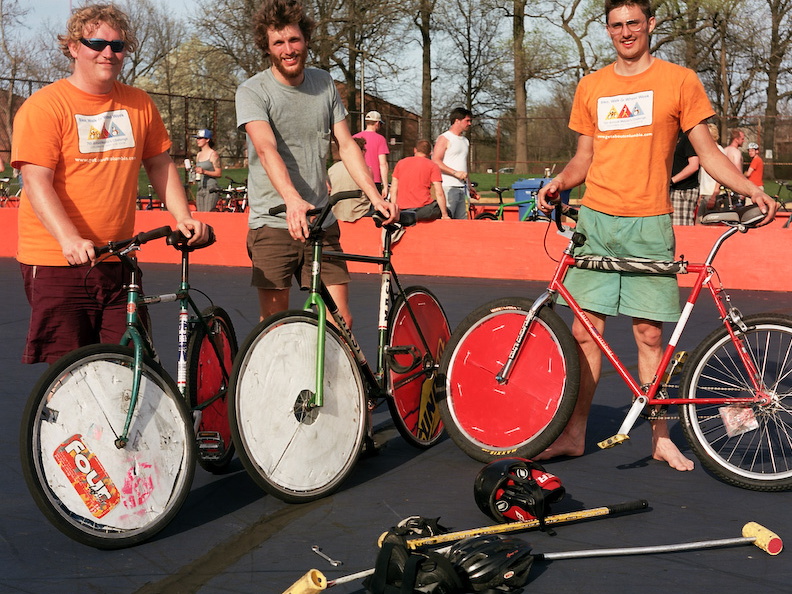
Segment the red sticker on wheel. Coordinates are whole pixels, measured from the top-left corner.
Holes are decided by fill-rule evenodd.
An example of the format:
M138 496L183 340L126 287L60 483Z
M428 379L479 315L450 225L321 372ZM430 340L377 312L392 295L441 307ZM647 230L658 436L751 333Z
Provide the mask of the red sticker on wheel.
M94 517L101 518L111 511L120 502L120 495L115 485L99 460L88 448L80 434L76 434L68 439L55 449L53 457L89 510Z

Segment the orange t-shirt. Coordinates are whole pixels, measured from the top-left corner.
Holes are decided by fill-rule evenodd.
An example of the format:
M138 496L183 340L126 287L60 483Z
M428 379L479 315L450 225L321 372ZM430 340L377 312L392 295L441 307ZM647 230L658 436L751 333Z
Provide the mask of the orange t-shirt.
M655 58L647 71L635 76L616 75L612 64L581 79L576 92L570 119L569 127L582 135L594 137L593 159L586 178L586 190L582 203L594 210L616 216L654 216L672 212L668 190L674 150L679 129L688 131L714 114L701 82L692 70Z
M144 91L116 82L111 93L104 95L94 95L83 92L66 80L62 79L38 91L25 101L15 117L11 159L12 165L17 168L26 163L54 169L54 187L67 213L83 237L90 239L97 245L132 236L133 232L139 171L142 161L168 151L171 144L166 128L154 103ZM61 246L40 222L23 189L18 217L19 233L17 259L22 263L34 265L67 266Z
M759 187L763 187L763 161L757 154L751 161L748 168L753 168L753 171L748 178L753 184Z

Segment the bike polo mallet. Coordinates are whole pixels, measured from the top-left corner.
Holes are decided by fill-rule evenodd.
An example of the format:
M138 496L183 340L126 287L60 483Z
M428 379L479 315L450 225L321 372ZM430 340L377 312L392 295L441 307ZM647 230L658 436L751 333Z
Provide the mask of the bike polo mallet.
M406 540L405 544L408 549L415 549L419 547L452 542L470 537L519 531L540 528L540 520L532 519L465 530ZM648 503L645 499L630 502L551 515L544 518L545 525L553 525L603 517L631 512L648 510ZM283 594L315 594L334 586L364 578L374 573L373 568L328 581L322 572L312 568L290 587ZM382 534L378 540L378 546L382 545L387 532ZM448 546L437 551L444 552L448 550Z
M596 549L551 553L540 553L532 555L535 560L550 561L566 559L665 553L751 544L774 556L779 554L783 549L782 539L775 533L755 522L749 522L743 526L742 537L663 545L604 549ZM284 594L317 594L330 587L363 578L373 573L373 569L344 576L328 582L323 573L315 569L310 571L288 589Z

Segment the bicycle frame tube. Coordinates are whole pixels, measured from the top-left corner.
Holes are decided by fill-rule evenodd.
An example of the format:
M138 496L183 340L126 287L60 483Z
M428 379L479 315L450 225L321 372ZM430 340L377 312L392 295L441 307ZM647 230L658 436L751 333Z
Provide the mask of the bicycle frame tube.
M304 306L305 310L315 309L318 317L317 347L315 369L315 392L312 399L314 406L323 406L324 357L325 351L326 311L326 305L321 295L321 276L322 240L320 237L313 242L313 255L311 285L309 295Z

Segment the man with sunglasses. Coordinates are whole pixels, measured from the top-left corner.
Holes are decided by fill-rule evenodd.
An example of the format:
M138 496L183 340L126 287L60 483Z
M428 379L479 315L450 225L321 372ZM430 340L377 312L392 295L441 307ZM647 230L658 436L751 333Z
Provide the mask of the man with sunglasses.
M20 201L18 259L32 312L23 363L50 362L84 344L119 341L125 329L126 296L123 287L127 278L119 262L97 262L94 247L133 235L139 170L142 163L156 194L162 198L181 231L194 243L205 242L209 228L191 217L181 180L168 153L171 143L156 106L147 94L117 81L127 51L136 51L138 43L125 14L112 5L87 5L74 11L67 24L67 32L59 37L61 51L73 64L71 75L39 90L26 100L15 117L11 164L22 171L25 181ZM90 263L91 269L77 266Z
M551 198L585 182L586 188L577 228L588 240L576 254L587 254L674 260L675 248L668 189L673 153L680 129L686 133L702 165L718 182L752 198L765 214L764 224L773 220L776 203L739 173L714 143L705 122L714 114L704 90L694 71L657 59L650 54L650 37L656 25L650 0L605 0L606 26L617 55L614 63L580 80L568 125L579 134L576 154L560 174L539 191L538 203L546 213L552 210ZM607 316L622 314L631 316L638 353L639 379L647 384L662 357L662 322L675 322L680 316L678 285L674 276L638 275L571 269L564 283L602 334ZM581 383L576 408L563 434L537 460L563 455L577 456L584 454L587 419L601 370L601 352L582 324L575 319L572 329L581 354ZM693 464L671 440L665 419L652 420L652 457L682 471L692 470Z

